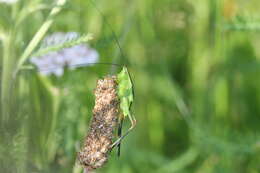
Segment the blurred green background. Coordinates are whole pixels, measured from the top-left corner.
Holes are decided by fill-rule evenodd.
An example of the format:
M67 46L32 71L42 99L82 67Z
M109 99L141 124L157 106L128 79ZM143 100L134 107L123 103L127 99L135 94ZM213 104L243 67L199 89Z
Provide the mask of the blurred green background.
M100 53L100 62L127 64L133 80L135 89L135 98L132 109L138 123L136 129L123 140L120 159L113 150L107 165L96 172L116 173L142 173L146 172L165 173L260 173L260 57L259 40L260 18L259 14L260 6L259 0L146 0L75 0L66 2L61 11L55 16L52 24L46 34L61 32L93 33L94 39L88 43ZM11 6L0 2L0 29L1 111L0 144L0 173L49 173L82 172L80 166L75 165L76 153L86 134L94 105L93 90L99 77L119 72L120 67L96 65L66 72L62 77L43 77L34 70L21 70L15 79L11 75L22 53L36 32L46 19L54 5L52 0L21 0ZM125 123L124 131L131 124ZM117 40L122 48L121 54L118 45Z

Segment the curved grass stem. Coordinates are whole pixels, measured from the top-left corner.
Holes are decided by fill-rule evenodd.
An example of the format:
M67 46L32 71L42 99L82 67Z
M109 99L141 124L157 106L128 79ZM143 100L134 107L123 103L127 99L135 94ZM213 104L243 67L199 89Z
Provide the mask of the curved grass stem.
M57 6L54 7L51 11L48 17L34 36L33 38L28 45L22 55L18 62L17 66L14 73L14 75L15 77L17 73L21 67L24 63L29 57L47 32L51 25L53 24L54 20L53 18L61 11L62 7L66 2L66 0L58 0L57 2Z

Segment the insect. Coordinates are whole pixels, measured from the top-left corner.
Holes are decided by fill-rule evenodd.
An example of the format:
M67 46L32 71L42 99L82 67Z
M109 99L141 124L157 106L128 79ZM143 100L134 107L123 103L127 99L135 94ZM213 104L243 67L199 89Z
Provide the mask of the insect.
M118 146L118 157L120 154L120 144L123 138L127 136L134 128L136 125L136 119L134 115L132 115L131 110L131 106L134 100L134 93L132 80L127 68L124 65L123 68L121 72L117 75L118 89L118 95L120 102L120 107L121 113L119 117L118 134L119 138L112 144L111 148L113 148L116 146ZM130 121L131 125L129 129L123 134L122 133L122 128L123 122L127 117Z
M93 170L101 167L108 161L108 157L110 152L114 147L118 146L118 157L120 154L120 145L123 138L135 127L136 123L136 119L131 113L130 109L133 101L133 87L132 82L130 76L126 67L123 67L122 71L118 75L108 76L98 80L96 89L95 90L95 105L93 111L93 115L87 135L85 139L84 145L82 149L78 154L78 160L83 167L85 171L89 172ZM122 135L122 125L125 118L129 118L131 125L129 129ZM111 140L115 137L113 132L116 126L118 126L118 139L114 142Z
M133 129L136 125L136 120L134 116L132 115L131 111L131 107L134 100L134 92L133 83L129 72L126 66L119 65L119 64L99 63L84 63L80 64L71 65L69 66L75 68L78 67L83 67L90 64L95 65L93 64L102 65L112 65L120 67L122 67L122 70L116 75L114 77L117 84L116 91L117 89L117 96L119 100L120 109L119 114L117 118L118 122L117 121L118 134L117 132L118 139L110 146L111 150L116 147L118 147L118 156L120 156L120 152L121 142ZM129 119L131 124L129 128L126 132L122 134L122 129L123 123L125 119ZM46 69L42 69L40 70L45 70L49 71L54 69L48 68ZM66 67L67 66L63 67L66 68Z

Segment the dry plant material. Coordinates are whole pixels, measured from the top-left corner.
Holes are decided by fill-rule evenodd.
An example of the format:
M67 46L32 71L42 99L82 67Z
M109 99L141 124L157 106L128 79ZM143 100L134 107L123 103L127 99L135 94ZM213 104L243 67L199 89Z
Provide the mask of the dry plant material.
M88 133L85 139L84 145L82 149L78 154L78 159L80 164L84 166L86 172L102 167L106 162L108 160L108 156L111 149L111 146L113 142L114 134L114 130L116 129L117 125L119 110L119 100L117 94L117 84L115 75L110 77L106 77L103 79L98 80L96 89L95 90L95 98L96 96L95 105L93 111L93 115Z

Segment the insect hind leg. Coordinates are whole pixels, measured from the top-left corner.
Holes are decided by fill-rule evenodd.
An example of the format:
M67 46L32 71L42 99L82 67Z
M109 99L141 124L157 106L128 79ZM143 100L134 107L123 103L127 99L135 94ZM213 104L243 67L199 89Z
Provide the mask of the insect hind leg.
M120 137L111 145L111 149L112 149L117 146L120 146L121 141L133 130L136 125L136 120L134 116L130 115L128 115L129 119L131 123L131 125L129 129Z
M118 134L119 139L122 135L122 130L123 122L123 118L121 117L119 121ZM120 143L117 145L118 149L117 153L118 157L120 157L121 143Z

